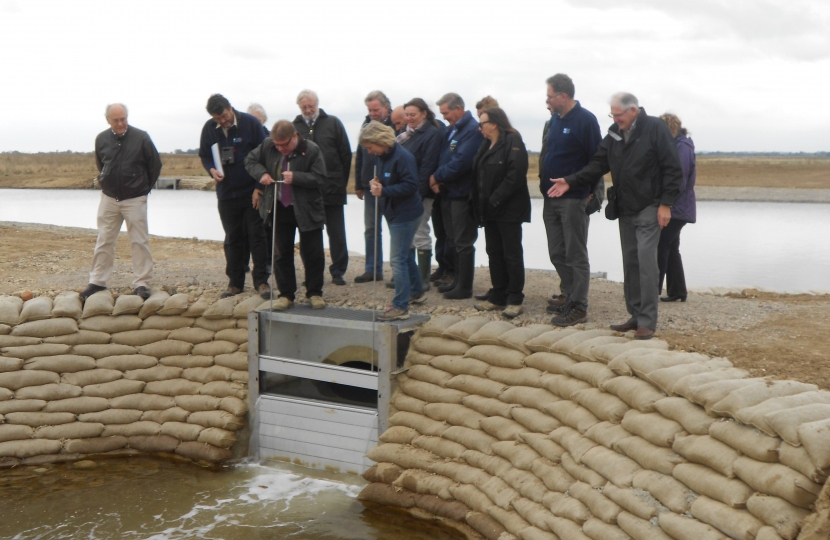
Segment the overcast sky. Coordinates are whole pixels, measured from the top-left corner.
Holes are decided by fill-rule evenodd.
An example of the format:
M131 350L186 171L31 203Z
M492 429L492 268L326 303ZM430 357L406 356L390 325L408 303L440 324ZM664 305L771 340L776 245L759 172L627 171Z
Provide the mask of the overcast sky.
M264 106L271 122L299 114L294 99L303 87L318 91L323 109L343 120L353 144L366 111L362 100L371 89L383 89L396 106L415 96L433 103L446 91L460 92L470 108L487 93L496 97L531 150L539 150L542 125L548 116L545 106L545 79L557 72L567 73L575 82L577 99L598 117L603 132L612 121L607 117L609 96L620 89L636 94L649 114L676 113L690 130L699 151L830 151L830 3L826 0L700 0L680 2L662 0L418 1L169 1L0 0L3 113L0 117L0 151L92 151L95 135L107 127L103 114L106 103L122 101L130 107L129 123L149 132L161 152L198 147L208 95L219 91L239 110L256 101Z

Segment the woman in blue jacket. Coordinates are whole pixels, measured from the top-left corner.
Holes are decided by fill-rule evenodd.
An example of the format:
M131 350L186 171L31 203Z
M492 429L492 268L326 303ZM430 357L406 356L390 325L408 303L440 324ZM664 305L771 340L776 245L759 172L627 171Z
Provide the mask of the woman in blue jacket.
M409 318L409 303L422 303L425 299L415 259L415 250L410 248L424 210L419 192L418 171L415 158L395 140L395 133L391 128L373 120L360 131L359 142L373 158L375 174L369 185L372 195L379 198L379 210L387 220L390 233L390 260L394 276L395 294L392 302L377 319L383 321Z

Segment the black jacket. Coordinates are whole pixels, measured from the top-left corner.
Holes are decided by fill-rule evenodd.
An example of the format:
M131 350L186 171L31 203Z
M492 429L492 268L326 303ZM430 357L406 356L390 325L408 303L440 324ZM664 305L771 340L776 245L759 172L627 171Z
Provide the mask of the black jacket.
M313 142L319 146L325 161L327 176L323 188L324 204L329 205L343 205L347 203L346 190L349 178L352 159L352 152L346 131L342 123L337 117L327 115L323 109L319 109L319 115L312 128L307 125L302 115L298 115L293 122L296 129L302 137Z
M355 190L369 190L369 183L373 177L374 172L373 169L374 160L363 147L359 145L356 152L355 159ZM394 125L391 120L391 110L383 124L395 129ZM362 126L367 125L372 119L367 115Z
M435 180L441 185L441 192L445 199L454 200L468 200L471 192L471 185L474 181L472 166L475 154L481 143L483 137L479 129L479 124L472 116L471 111L466 111L464 116L453 126L447 126L447 133L442 142L442 151L439 161L439 165L434 174Z
M531 202L527 183L528 157L527 151L520 134L502 132L496 144L490 149L490 142L487 138L482 142L474 158L473 165L472 201L476 219L481 224L490 221L513 222L529 222L531 215Z
M422 128L413 132L402 146L412 154L415 158L418 171L419 191L421 198L434 198L435 194L429 187L429 178L437 168L441 151L442 139L442 131L434 124L427 121Z
M618 207L620 215L633 215L654 204L672 206L679 193L683 175L675 143L668 126L657 117L648 116L641 107L630 140L626 143L616 124L612 125L589 164L577 173L564 178L570 185L590 185L603 175L610 172L617 194Z
M156 184L161 171L162 165L159 154L150 137L145 131L129 126L126 133L118 138L110 128L102 132L95 139L95 152L96 164L99 171L98 181L104 194L120 201L147 195Z
M301 137L294 152L287 157L293 175L292 192L294 210L299 230L305 232L322 228L325 223L325 211L322 190L326 177L325 162L320 148L314 143ZM273 140L269 138L248 154L245 160L245 168L252 177L261 178L266 172L275 180L280 180L284 156L275 146ZM260 215L270 227L274 203L275 186L280 187L284 184L272 184L265 187L264 194L260 206Z

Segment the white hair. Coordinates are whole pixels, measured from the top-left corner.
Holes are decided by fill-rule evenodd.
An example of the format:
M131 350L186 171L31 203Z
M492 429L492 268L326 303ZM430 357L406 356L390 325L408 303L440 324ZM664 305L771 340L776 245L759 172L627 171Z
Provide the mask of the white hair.
M631 108L635 108L639 109L639 105L638 100L633 94L626 92L618 92L612 96L609 103L613 105L617 104L618 105L625 110L627 110Z
M106 106L105 111L105 118L109 120L109 115L111 108L115 106L119 106L124 108L126 114L128 115L128 110L127 106L122 103L111 103Z
M246 111L250 114L254 114L256 116L261 116L263 125L267 120L267 115L264 108L261 104L257 103L251 103Z
M296 102L298 106L300 102L303 99L309 98L314 100L316 104L319 104L319 99L317 94L313 91L308 89L304 89L298 94Z

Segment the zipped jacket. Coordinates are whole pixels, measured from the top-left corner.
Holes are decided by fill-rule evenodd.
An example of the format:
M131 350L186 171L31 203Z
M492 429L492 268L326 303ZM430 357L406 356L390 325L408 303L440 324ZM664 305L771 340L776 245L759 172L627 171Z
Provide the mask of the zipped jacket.
M341 121L336 117L327 114L323 109L319 109L319 114L311 129L300 114L292 121L298 133L304 138L317 144L322 152L325 161L327 176L323 188L324 201L326 205L345 205L347 201L346 191L349 178L352 159L352 153L347 133Z
M472 198L475 215L480 226L490 221L505 222L530 222L531 212L531 202L527 183L528 155L520 133L502 133L491 149L489 140L485 138L475 156L473 168L475 179L472 188Z
M472 170L473 160L484 137L478 128L478 123L474 120L470 111L466 111L465 115L453 126L448 126L446 135L442 144L442 149L439 161L439 166L434 175L436 181L444 186L442 192L448 200L467 200L470 196L472 184L474 180Z
M420 218L424 212L421 198L418 192L418 182L416 161L412 154L397 142L382 156L369 155L371 166L377 165L378 179L383 186L382 194L379 200L380 211L389 223L405 223Z
M95 158L99 173L98 180L104 194L119 201L140 197L148 194L155 186L161 172L162 164L159 154L150 137L146 132L130 125L123 136L116 136L112 130L108 129L100 133L95 139Z
M419 193L422 199L435 197L435 193L430 189L429 178L437 169L441 150L442 132L436 125L427 121L421 128L413 131L402 146L415 157L417 167L419 184Z

